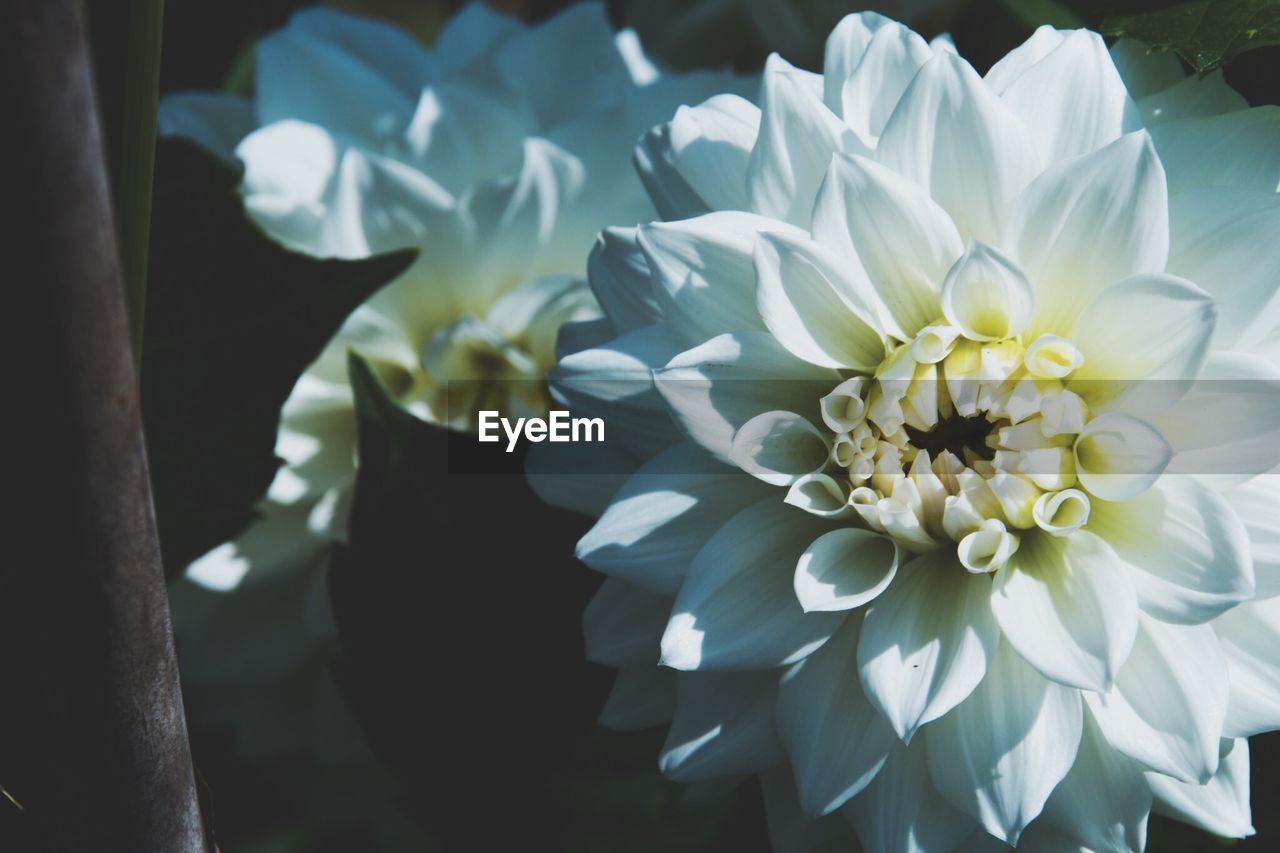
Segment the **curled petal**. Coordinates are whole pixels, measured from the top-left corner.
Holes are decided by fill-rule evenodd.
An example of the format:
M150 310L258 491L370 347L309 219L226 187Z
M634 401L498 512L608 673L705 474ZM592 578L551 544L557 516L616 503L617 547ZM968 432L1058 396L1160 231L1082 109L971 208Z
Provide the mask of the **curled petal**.
M1015 337L1023 330L1030 318L1033 305L1032 289L1026 278L1013 262L997 250L978 241L972 241L964 254L949 271L942 287L941 306L945 317L969 339L979 341L992 341Z
M1139 495L1154 483L1173 457L1173 449L1157 429L1146 422L1132 416L1118 413L1108 413L1093 419L1087 424L1077 440L1074 448L1077 474L1082 485L1090 493L1104 500L1127 501Z
M745 471L772 485L791 485L803 476L817 472L825 466L830 449L822 433L803 417L792 412L773 411L760 414L743 425L734 436L729 458Z
M795 573L795 590L802 607L807 611L823 611L846 610L861 606L876 598L891 582L898 572L899 552L892 540L881 534L855 528L843 528L825 534L814 541L799 559Z

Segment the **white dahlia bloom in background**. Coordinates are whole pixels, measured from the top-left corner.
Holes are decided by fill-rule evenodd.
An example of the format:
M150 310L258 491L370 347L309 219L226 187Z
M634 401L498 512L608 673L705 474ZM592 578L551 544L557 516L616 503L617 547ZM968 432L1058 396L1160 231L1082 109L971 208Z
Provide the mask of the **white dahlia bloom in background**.
M597 230L611 223L648 221L655 213L629 161L637 137L677 108L742 83L728 73L661 74L645 57L633 32L614 33L600 4L579 4L533 27L474 3L449 20L431 50L389 25L325 9L303 11L256 45L254 95L184 93L165 98L160 113L161 133L188 137L227 161L243 163L242 193L247 214L270 236L289 248L319 257L358 258L405 248L419 248L420 257L404 274L357 309L299 380L284 407L276 451L283 463L260 508L261 521L193 564L172 591L187 681L236 687L280 681L278 674L312 656L332 631L322 570L328 544L344 538L356 470L356 415L346 367L349 349L365 357L407 409L429 422L463 430L473 427L466 418L450 417L445 382L461 379L504 415L542 414L547 404L544 374L553 363L556 332L563 321L600 315L585 282L587 256ZM264 733L260 745L269 751L284 745ZM453 411L470 411L473 400L453 400ZM307 728L285 725L288 734L306 736ZM314 676L297 690L318 690ZM315 668L332 694L324 665Z
M1226 837L1251 834L1247 736L1280 727L1280 477L1264 475L1280 462L1280 305L1273 271L1280 267L1280 109L1251 109L1217 77L1185 79L1176 63L1123 44L1110 53L1097 33L1042 28L982 77L951 49L873 13L847 17L829 37L822 76L769 60L759 108L732 94L684 110L645 138L636 155L658 206L671 221L603 233L589 276L614 338L564 357L552 374L557 395L606 419L615 470L639 466L619 487L598 458L591 476L576 476L563 460L531 458L531 480L549 500L600 513L577 554L609 577L584 616L589 655L621 670L601 722L624 729L671 721L661 768L686 783L760 773L778 850L851 849L850 826L866 851L1141 851L1152 808Z
M190 138L224 159L242 162L244 209L265 232L289 248L319 257L360 258L404 248L421 249L415 265L353 313L294 389L283 410L277 454L284 462L261 510L267 521L193 568L193 576L215 587L233 587L250 564L269 564L308 545L343 538L355 472L355 416L346 363L349 348L367 358L407 409L429 422L467 431L472 400L447 400L447 381L470 380L461 387L505 414L543 414L548 406L541 379L555 360L555 336L562 322L599 316L585 281L585 260L595 233L607 223L650 220L655 212L629 163L635 139L677 107L740 83L722 73L659 75L630 31L614 34L601 4L580 4L533 28L474 2L447 23L432 51L387 24L320 8L302 12L257 45L254 96L184 92L164 99L160 132Z

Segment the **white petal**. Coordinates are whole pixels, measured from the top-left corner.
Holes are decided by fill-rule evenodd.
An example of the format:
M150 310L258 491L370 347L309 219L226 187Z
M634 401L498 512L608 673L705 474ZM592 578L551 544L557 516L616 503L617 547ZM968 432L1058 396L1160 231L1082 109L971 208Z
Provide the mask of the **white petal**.
M826 645L791 669L780 683L778 711L779 732L792 766L802 808L811 816L826 815L865 788L881 768L896 738L890 726L868 701L857 678L856 648L863 619L856 613L851 615Z
M487 325L506 339L521 341L523 350L540 372L550 369L557 361L556 348L559 330L565 325L600 318L600 309L583 279L568 274L531 279L500 296L491 306L484 319Z
M1210 357L1199 379L1177 403L1160 414L1155 422L1176 452L1168 468L1169 472L1187 473L1208 477L1224 488L1233 483L1241 483L1275 468L1280 462L1280 367L1257 356L1229 352L1215 352Z
M656 594L616 578L608 578L584 610L583 625L587 659L592 662L615 667L644 664L657 665L661 638L671 607L671 597Z
M814 237L822 245L850 258L850 266L860 264L886 311L884 329L906 339L938 318L938 293L948 270L963 252L963 245L951 217L918 185L866 157L836 155L817 195L812 226Z
M320 256L341 256L341 252L323 244L321 232L326 211L325 196L337 172L340 154L338 144L326 130L317 126L295 121L282 121L259 129L245 137L236 148L235 154L245 165L242 186L247 213L270 236L293 249Z
M1184 783L1156 774L1148 774L1147 779L1156 798L1155 811L1199 827L1216 835L1231 838L1243 838L1254 834L1249 800L1250 768L1248 742L1242 738L1234 741L1228 754L1224 756L1213 779L1204 785Z
M1280 476L1262 475L1245 484L1226 491L1223 495L1245 526L1248 538L1248 547L1253 563L1257 598L1280 597Z
M839 625L843 613L805 613L796 600L787 566L793 565L808 544L828 528L821 521L782 503L779 497L770 497L736 514L713 534L694 558L676 600L662 643L662 663L676 669L735 669L776 667L800 660L824 643Z
M1054 164L1032 182L1014 205L1000 243L1018 261L1035 289L1035 314L1027 336L1033 340L1044 332L1067 336L1084 305L1101 289L1132 274L1163 271L1169 250L1168 212L1164 173L1146 132L1129 134L1093 153Z
M638 35L634 29L626 28L617 32L615 40L618 50L626 64L633 82L641 86L648 85L656 81L660 73L657 68L645 53Z
M933 199L950 214L963 238L974 237L994 242L1011 203L1040 169L1039 155L1025 127L961 58L945 51L925 64L909 86L887 124L877 146L875 159L924 187Z
M830 449L822 433L807 419L792 412L774 410L758 415L742 426L735 435L730 450L730 459L743 470L772 485L789 486L804 476L819 472L826 464Z
M417 92L404 89L357 56L335 44L297 27L290 27L271 34L257 43L255 51L255 101L259 122L264 125L286 119L312 122L336 132L353 134L372 140L383 138L399 130L407 123ZM385 26L386 31L408 40L404 34Z
M316 558L318 549L325 546L306 534L306 515L311 506L282 506L265 501L259 508L259 518L234 539L212 549L189 564L184 571L184 578L194 585L213 592L228 593L245 584L251 584L277 577L282 573L296 570Z
M804 74L773 53L767 61L762 84L760 132L748 164L747 191L753 211L804 227L808 226L817 189L834 153L865 151L849 128L821 102L820 95L812 90Z
M601 4L574 4L538 26L526 28L507 39L498 49L495 61L505 83L529 100L542 127L552 127L588 110L594 105L607 103L632 87L631 74L615 42L613 29ZM574 51L563 51L563 45L574 45Z
M1038 27L1022 44L1015 48L995 63L986 74L984 80L995 92L1002 94L1021 76L1061 45L1066 37L1066 33L1046 24Z
M671 359L665 368L655 371L655 383L677 424L694 441L725 462L729 462L733 439L739 427L763 412L773 410L792 411L819 420L818 399L841 380L837 372L797 359L766 332L742 332L718 336Z
M1271 238L1280 228L1280 200L1273 191L1251 192L1218 189L1185 193L1171 201L1169 272L1194 280L1218 300L1220 313L1214 344L1221 348L1248 351L1280 324L1280 297L1275 286L1274 271L1280 262L1280 246Z
M451 239L460 224L452 195L422 170L370 151L349 149L344 152L324 202L326 208L320 228L318 254L354 258L405 248L417 248L435 260L429 273L423 265L411 270L405 276L426 274L449 290L442 302L458 296L457 291L449 287L449 272L464 259L455 244L446 258L440 250L439 239ZM538 161L537 166L548 166L546 174L553 174L553 165L568 162L566 157L551 155ZM469 235L459 238L459 245L466 245ZM572 180L565 170L554 174ZM535 165L532 159L528 164L531 176ZM484 290L484 282L477 282L476 290ZM255 196L251 202L257 210L259 200ZM553 178L546 188L558 187ZM472 303L479 313L480 305Z
M931 775L939 791L952 803L980 821L988 832L1015 845L1025 827L1040 814L1046 800L1074 763L1081 735L1082 707L1079 692L1048 681L1025 662L1006 642L999 642L981 684L958 707L929 727L928 754Z
M1190 282L1172 276L1160 274L1132 276L1103 290L1084 307L1074 325L1070 338L1084 355L1084 364L1073 372L1070 388L1081 395L1094 411L1122 408L1126 411L1152 411L1151 407L1179 396L1189 383L1170 380L1191 380L1198 376L1207 358L1218 312L1213 297ZM1143 380L1145 384L1124 381Z
M1173 449L1157 429L1144 421L1126 414L1112 412L1093 418L1079 435L1074 448L1077 475L1081 484L1090 494L1103 500L1118 501L1130 500L1149 488L1165 469L1173 455Z
M800 558L795 571L795 588L797 597L805 611L823 611L846 610L861 606L874 599L890 584L898 571L899 551L890 538L870 531L854 528L843 528L825 534L814 541Z
M1238 737L1250 736L1280 728L1280 663L1275 653L1280 646L1280 598L1245 603L1227 612L1213 622L1212 626L1220 641L1229 672L1230 690L1225 726L1225 736Z
M1152 127L1181 119L1220 115L1248 109L1249 105L1245 98L1226 82L1221 68L1202 78L1198 75L1187 76L1163 91L1137 100L1136 105L1145 126Z
M306 559L290 561L261 574L251 570L244 583L231 592L209 590L184 578L176 578L168 589L173 618L184 639L180 662L187 682L219 692L263 689L299 672L316 653L319 645L333 637L326 578L327 560L310 548Z
M1137 600L1126 569L1106 543L1091 533L1079 531L1066 538L1044 535L1024 537L1019 549L996 575L991 606L1001 630L1017 652L1050 680L1088 690L1106 690L1130 652L1137 627Z
M1089 714L1085 714L1082 736L1074 765L1053 792L1044 809L1042 820L1089 850L1123 853L1145 849L1148 817L1152 804L1151 793L1139 766L1110 746ZM1030 832L1025 839L1030 844L1032 837Z
M975 822L940 795L931 781L926 756L928 729L920 731L911 746L895 743L884 766L867 789L846 804L843 811L852 824L866 853L927 853L954 849L975 830Z
M982 679L998 638L998 629L990 611L990 579L969 574L944 550L922 555L900 569L895 583L873 603L867 613L858 648L859 675L869 698L888 719L898 736L908 741L922 725L940 717L965 699Z
M611 340L618 336L608 318L598 317L590 320L565 322L557 332L555 346L555 357L557 361L586 350L606 345Z
M544 502L592 517L601 515L629 472L641 463L633 453L613 444L583 444L542 442L530 446L525 464L525 477L534 493Z
M468 81L455 81L423 87L403 138L404 155L417 169L430 176L451 192L458 193L479 182L514 171L520 164L521 140L534 132L528 116L512 108L511 104L489 89Z
M586 177L582 161L562 147L538 138L526 138L523 144L523 157L519 172L514 178L478 184L461 196L459 202L471 242L471 254L467 256L467 278L464 288L455 289L461 303L479 315L490 301L516 281L547 274L566 273L574 268L547 263L558 255L547 248L555 241L566 237L559 227L559 215L572 198L581 192ZM575 254L583 252L583 245L574 245Z
M832 432L839 434L855 429L865 418L866 407L863 395L867 380L863 377L854 377L843 382L820 400L820 405L823 421Z
M770 332L796 356L823 367L859 369L870 373L885 356L884 338L877 328L874 308L861 298L860 288L840 271L838 259L807 238L796 239L780 234L771 234L763 237L756 247L755 264L758 310Z
M671 222L708 213L712 208L691 186L675 165L672 154L671 125L667 123L650 128L638 141L633 152L633 163L648 196L660 219Z
M1033 307L1032 287L1016 264L999 251L975 239L948 273L942 287L941 304L944 316L970 340L989 341L1016 337L1029 321Z
M655 223L641 227L639 241L648 261L657 298L667 322L691 347L721 333L762 328L756 307L752 254L761 230L787 227L776 221L741 212L716 212L692 219L670 223Z
M302 10L292 16L286 29L293 34L304 34L336 48L385 78L410 97L416 96L423 84L434 71L431 55L418 40L400 28L371 18L319 7ZM515 25L514 21L507 17L508 24ZM468 17L464 11L459 17Z
M907 27L895 22L880 27L872 35L852 72L841 84L841 103L836 110L864 143L871 145L882 132L889 117L921 66L933 57L934 53L924 39Z
M677 443L681 437L667 415L665 405L654 387L651 370L664 364L679 350L680 344L671 338L666 325L655 325L635 330L604 345L565 356L546 376L554 397L578 416L601 417L609 424L609 441L593 445L581 444L565 445L576 449L587 459L605 453L607 449L626 450L644 459ZM576 468L562 469L561 473L584 474L607 469Z
M1207 187L1218 187L1274 193L1280 185L1280 152L1273 143L1280 128L1280 107L1269 105L1210 117L1192 118L1162 124L1152 129L1152 137L1169 177L1170 195Z
M768 671L743 673L681 673L677 675L677 705L659 761L660 770L669 778L686 783L743 773L751 773L773 765L783 756L777 735L775 713L777 674Z
M681 107L669 124L671 157L675 169L711 210L746 210L748 206L747 191L747 173L750 153L755 145L761 122L761 110L749 101L736 95L716 95L696 107Z
M660 312L653 293L648 264L637 242L637 230L633 228L606 228L599 235L588 261L588 278L591 289L617 334L621 335L652 324L660 320Z
M1044 163L1089 153L1111 142L1124 133L1141 128L1139 115L1100 35L1085 29L1063 33L1062 42L1018 76L1002 93L1003 99L1030 129L1040 147Z
M867 49L877 32L882 29L902 27L897 22L877 12L868 11L844 16L830 34L825 44L823 71L823 101L832 112L838 115L842 114L844 85L864 58Z
M648 728L670 720L675 707L676 674L669 669L648 665L624 668L619 671L599 719L599 724L605 728L622 731L633 731Z
M1254 576L1246 529L1224 498L1189 475L1165 475L1146 493L1123 503L1094 501L1087 529L1103 538L1133 570L1131 575L1142 610L1168 622L1191 624L1203 623L1254 595Z
M693 557L706 541L707 532L718 528L733 515L773 491L754 478L712 460L703 450L684 442L649 460L623 484L591 530L578 542L576 556L593 569L666 595L675 595Z
M1216 637L1209 625L1173 626L1143 615L1131 653L1109 692L1084 694L1094 717L1110 745L1149 769L1187 781L1207 781L1216 770L1228 698L1227 665Z
M501 13L485 4L467 4L446 21L435 41L433 52L441 72L446 73L460 69L477 60L483 61L492 51L523 28L522 23L509 15Z
M157 114L157 134L161 136L175 136L191 140L229 164L236 165L235 149L239 142L258 125L253 105L248 99L223 93L180 92L165 96L160 102Z
M821 473L815 473L800 477L789 487L785 502L822 518L834 519L851 517L857 512L848 502L848 494L850 487L837 481L829 475Z

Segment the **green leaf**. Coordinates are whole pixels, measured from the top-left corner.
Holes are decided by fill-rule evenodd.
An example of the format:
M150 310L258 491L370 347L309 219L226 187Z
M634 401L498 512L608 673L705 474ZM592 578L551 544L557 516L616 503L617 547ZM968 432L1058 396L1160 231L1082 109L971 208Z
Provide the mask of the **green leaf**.
M415 253L403 252L361 261L321 261L282 249L246 219L236 189L239 176L188 143L166 140L159 145L150 284L147 295L148 333L144 339L142 397L156 510L166 568L172 575L210 548L236 535L253 519L255 503L266 490L278 466L274 451L280 409L297 379L353 309L406 268Z
M1280 0L1194 0L1152 13L1108 17L1102 24L1103 33L1111 36L1132 38L1146 43L1158 51L1173 50L1199 74L1204 75L1229 62L1245 51L1280 43Z

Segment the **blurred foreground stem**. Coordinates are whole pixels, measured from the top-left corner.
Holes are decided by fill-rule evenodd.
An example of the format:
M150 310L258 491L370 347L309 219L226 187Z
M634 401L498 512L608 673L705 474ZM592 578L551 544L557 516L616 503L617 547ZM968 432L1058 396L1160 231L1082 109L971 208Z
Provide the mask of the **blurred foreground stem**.
M16 499L5 531L6 558L0 562L0 645L6 697L0 705L0 783L23 808L18 820L30 836L19 844L0 837L0 850L203 852L213 849L204 832L188 744L151 496L119 257L81 4L75 0L0 0L0 79L8 121L3 139L11 171L0 204L19 230L5 256L8 285L1 296L11 335L24 343L6 363L9 439L5 490Z

